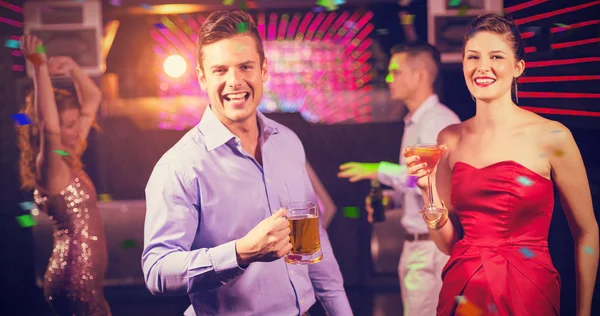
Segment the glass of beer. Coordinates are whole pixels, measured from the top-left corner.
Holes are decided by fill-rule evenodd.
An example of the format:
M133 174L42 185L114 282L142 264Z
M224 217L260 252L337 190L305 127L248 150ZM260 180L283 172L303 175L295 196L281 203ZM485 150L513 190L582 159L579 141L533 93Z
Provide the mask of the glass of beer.
M318 220L319 214L317 206L313 203L309 202L293 202L284 206L287 210L287 218L291 229L290 236L290 241L292 245L291 251L285 258L286 262L292 264L312 264L321 261L323 257L320 241L319 224Z

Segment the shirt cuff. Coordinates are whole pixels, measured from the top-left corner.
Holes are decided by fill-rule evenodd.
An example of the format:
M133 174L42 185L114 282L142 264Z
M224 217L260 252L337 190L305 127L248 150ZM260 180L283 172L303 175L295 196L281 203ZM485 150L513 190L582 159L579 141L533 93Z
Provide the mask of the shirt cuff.
M406 168L397 164L396 164L383 161L379 163L377 172L378 180L382 183L389 186L395 187L397 185L393 185L397 182L401 182Z
M240 276L245 270L238 265L235 245L236 241L234 240L210 249L209 254L210 260L216 273L223 284L224 284Z

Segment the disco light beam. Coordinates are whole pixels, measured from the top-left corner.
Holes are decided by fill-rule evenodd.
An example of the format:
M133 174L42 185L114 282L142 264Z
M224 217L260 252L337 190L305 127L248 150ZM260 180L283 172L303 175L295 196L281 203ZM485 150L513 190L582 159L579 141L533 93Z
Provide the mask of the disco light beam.
M580 10L600 4L600 0L596 0L598 1L593 1L588 3L570 7L552 11L523 18L515 20L514 23L518 25L524 24L536 21L571 12Z

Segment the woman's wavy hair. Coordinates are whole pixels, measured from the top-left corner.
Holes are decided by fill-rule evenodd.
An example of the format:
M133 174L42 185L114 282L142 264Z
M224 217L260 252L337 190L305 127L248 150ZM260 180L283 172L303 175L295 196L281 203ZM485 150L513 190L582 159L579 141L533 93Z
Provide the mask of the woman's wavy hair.
M26 115L30 121L30 124L17 126L18 144L20 151L20 163L19 163L21 182L21 188L26 190L35 188L37 171L36 161L40 148L40 127L35 110L35 95L33 90L25 97L25 105L23 109L20 113ZM59 116L62 111L73 108L81 110L81 107L76 96L68 90L54 88L54 96ZM78 157L68 156L67 161L72 167L79 168L84 167ZM79 153L83 152L87 145L86 140L82 139L77 151ZM94 122L93 127L98 129L98 125Z

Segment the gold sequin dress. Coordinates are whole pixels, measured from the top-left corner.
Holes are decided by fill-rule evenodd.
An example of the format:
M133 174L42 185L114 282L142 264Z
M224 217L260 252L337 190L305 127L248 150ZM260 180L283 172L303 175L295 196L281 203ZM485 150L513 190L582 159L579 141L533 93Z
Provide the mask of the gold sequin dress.
M97 195L93 184L85 172L72 170L69 185L57 195L47 196L41 188L34 191L34 200L53 222L53 251L44 278L44 294L49 303L59 315L111 315L109 306L104 297L103 286L104 275L107 267L107 251L104 233L103 222L97 204Z

